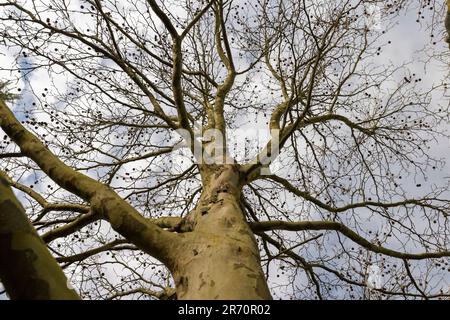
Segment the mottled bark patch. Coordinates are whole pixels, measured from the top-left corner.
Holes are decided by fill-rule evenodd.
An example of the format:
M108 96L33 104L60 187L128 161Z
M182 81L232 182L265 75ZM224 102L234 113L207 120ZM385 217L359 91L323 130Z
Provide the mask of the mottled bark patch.
M18 236L13 234L0 234L0 276L3 281L6 288L11 289L8 290L11 299L50 299L50 287L48 283L40 278L35 266L38 257L32 249L27 249L17 250L13 249L14 236ZM1 267L7 265L5 261L1 261L7 257L9 266L10 265L18 266L18 268L5 268Z
M235 263L234 262L233 267L235 270L240 268L244 268L250 271L253 271L253 269L242 263Z
M225 184L218 186L214 191L214 193L218 194L221 193L228 193L231 187L230 184L226 183Z
M194 215L191 211L190 213L186 215L174 229L176 232L181 233L189 232L193 231L196 224L195 217L195 213Z
M25 219L19 219L16 215L20 214L23 209L19 207L17 203L9 199L5 199L7 200L0 201L0 233L13 230L18 231L31 231L31 228Z
M8 187L9 185L7 181L4 176L0 174L0 184L2 184L4 186Z
M134 217L131 216L127 214L123 214L122 217L122 225L126 225L128 230L134 233L138 234L146 230L146 225L145 223L140 221Z
M179 294L177 295L182 296L188 292L189 288L188 282L189 282L187 277L183 276L182 275L179 279L178 283L176 283L177 292L178 290Z
M257 279L255 290L258 296L259 296L263 299L267 299L267 297L270 297L271 300L270 294L268 291L268 289L267 284L262 275L260 275Z
M206 206L201 208L200 207L200 212L202 216L206 214L208 214L209 209L210 208Z
M224 223L225 227L229 228L233 227L236 222L236 219L233 217L225 217L224 219Z
M265 281L263 276L252 273L250 274L248 274L247 277L251 278L256 280L256 283L254 289L257 295L263 299L267 299L268 291L267 285Z
M200 277L201 282L200 283L198 290L202 290L201 289L205 284L206 286L206 281L202 278L204 277Z

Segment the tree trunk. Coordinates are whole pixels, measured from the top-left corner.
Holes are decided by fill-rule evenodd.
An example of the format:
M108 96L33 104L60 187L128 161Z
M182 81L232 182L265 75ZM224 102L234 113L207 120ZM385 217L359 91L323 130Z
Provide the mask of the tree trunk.
M0 171L0 278L10 298L15 299L39 300L60 299L70 300L79 299L79 297L73 289L69 288L67 279L60 267L48 250L45 244L39 236L27 217L23 208L14 195L6 180Z
M202 175L204 186L203 191L196 208L185 218L181 227L183 244L176 252L173 260L174 264L170 268L175 280L178 299L272 299L261 266L258 246L251 230L246 221L240 205L240 198L242 186L239 174L239 168L235 165L214 165L202 170Z
M449 44L450 46L450 0L447 0L447 11L445 19L445 28L447 33L447 37L446 40Z

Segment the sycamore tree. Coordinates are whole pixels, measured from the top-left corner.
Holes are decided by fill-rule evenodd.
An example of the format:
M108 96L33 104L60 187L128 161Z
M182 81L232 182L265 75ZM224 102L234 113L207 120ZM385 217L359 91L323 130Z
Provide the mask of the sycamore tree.
M0 9L1 81L0 118L2 137L0 144L0 242L0 278L10 298L173 299L228 299L441 298L450 297L449 192L443 157L448 150L448 55L444 19L447 9L445 1L307 0L180 0L78 0L1 0ZM395 42L407 39L427 44L421 53ZM21 272L35 280L21 281ZM64 273L77 295L69 288Z

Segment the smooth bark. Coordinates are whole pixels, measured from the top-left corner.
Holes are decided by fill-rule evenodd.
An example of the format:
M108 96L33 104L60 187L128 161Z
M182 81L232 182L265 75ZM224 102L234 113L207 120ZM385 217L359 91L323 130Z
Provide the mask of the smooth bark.
M76 292L68 286L68 281L62 270L47 248L45 244L29 221L23 208L15 196L3 175L0 171L0 278L8 294L11 299L24 299L37 300L46 299L57 299L74 300L79 298Z
M195 210L191 212L182 224L181 229L186 232L181 235L184 240L176 264L171 268L176 283L178 299L272 299L261 266L258 247L252 231L246 221L239 200L242 187L238 165L213 165L203 170L204 190Z

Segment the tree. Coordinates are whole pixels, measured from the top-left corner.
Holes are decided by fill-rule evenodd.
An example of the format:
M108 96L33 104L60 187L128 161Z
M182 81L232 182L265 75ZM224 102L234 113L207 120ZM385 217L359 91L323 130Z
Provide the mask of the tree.
M14 62L2 68L16 78L22 99L12 104L0 103L0 125L5 134L1 148L2 167L9 176L11 186L21 192L28 216L82 298L150 297L164 299L270 299L274 296L296 298L449 297L449 288L438 287L447 276L449 260L449 184L431 185L426 182L430 172L444 168L444 161L435 158L430 148L435 141L447 141L448 85L445 81L448 70L435 72L433 82L424 81L417 65L382 61L383 52L393 46L387 32L405 11L418 10L418 21L431 31L430 59L437 64L446 54L441 41L433 40L443 32L442 18L446 3L426 1L415 6L415 1L226 1L116 1L84 0L80 1L0 1L3 42ZM235 141L246 134L252 129L258 135ZM430 64L413 61L428 69Z

